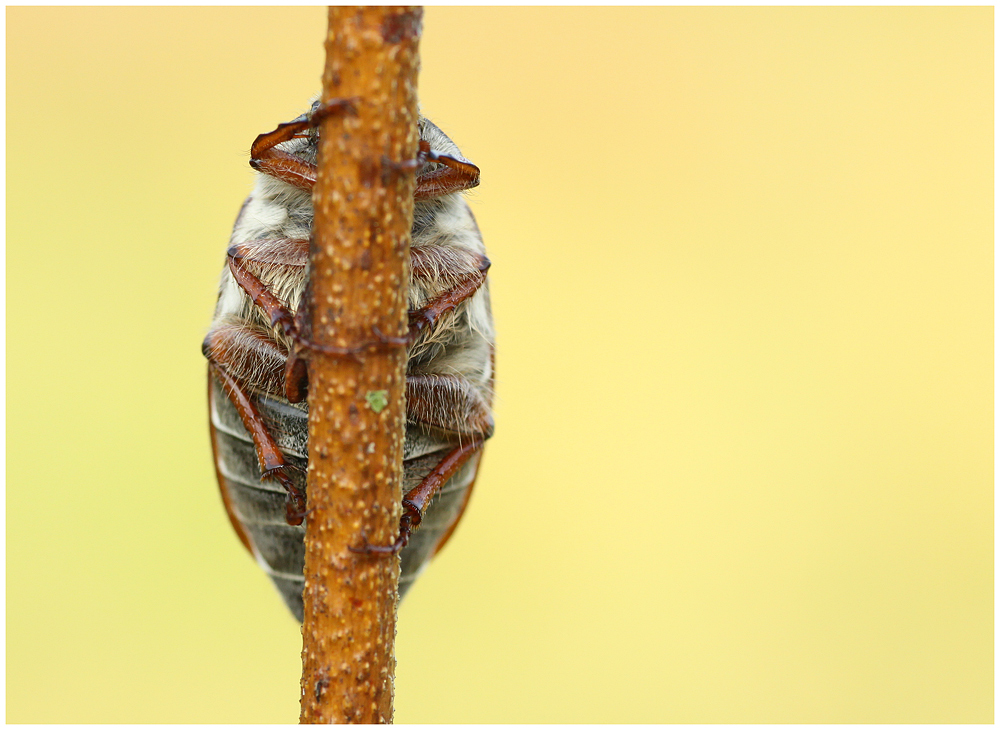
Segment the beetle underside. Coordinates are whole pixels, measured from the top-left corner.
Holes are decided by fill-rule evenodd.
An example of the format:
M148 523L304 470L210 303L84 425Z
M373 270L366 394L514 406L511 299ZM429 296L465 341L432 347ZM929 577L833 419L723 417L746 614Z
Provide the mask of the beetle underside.
M251 164L259 173L257 186L241 210L228 251L215 318L202 349L208 358L212 441L218 479L226 510L240 539L269 574L294 614L301 621L306 508L307 406L308 385L304 360L318 347L309 342L305 290L312 211L309 195L315 180L316 123L326 114L350 112L345 102L332 102L258 137L251 148ZM398 539L391 545L358 545L356 552L401 554L400 595L406 591L427 561L449 538L463 512L475 480L484 441L492 434L493 338L486 274L489 266L479 232L460 191L478 184L479 170L461 156L454 144L433 123L421 118L414 224L411 245L408 337L401 343L375 333L370 346L404 346L408 348L403 512Z

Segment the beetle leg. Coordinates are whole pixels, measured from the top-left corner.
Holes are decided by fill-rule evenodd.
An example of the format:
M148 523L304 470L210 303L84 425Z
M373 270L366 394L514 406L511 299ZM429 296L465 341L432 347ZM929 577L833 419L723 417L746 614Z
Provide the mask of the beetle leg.
M247 294L255 305L262 309L268 316L272 326L280 326L285 336L291 339L295 339L297 331L292 313L281 301L257 276L252 273L243 261L234 254L234 247L230 247L227 257L230 271L234 279Z
M208 354L211 369L228 397L235 407L245 428L252 438L256 452L262 479L275 479L286 489L286 518L289 524L296 525L301 524L306 512L306 504L305 495L294 484L284 471L289 466L247 391L232 377L223 364L214 360L212 354Z
M475 187L480 183L480 171L478 167L467 161L462 161L449 156L440 154L430 151L430 159L443 165L435 170L418 176L414 197L417 201L435 198Z
M441 316L452 310L471 297L479 290L486 278L486 273L482 272L469 275L463 279L457 284L431 300L422 308L409 312L409 326L408 339L411 344L426 330L430 330Z
M426 140L420 140L417 158L396 164L384 159L384 164L397 171L419 170L428 162L438 163L440 167L425 173L418 173L414 195L415 200L425 200L472 188L480 183L480 168L463 158L440 153L432 149Z
M487 440L493 433L493 422L486 397L467 379L454 376L433 376L413 375L407 377L406 398L408 420L424 423L460 433L477 433ZM441 550L453 533L467 506L475 485L475 473L466 490L462 504L448 527L435 546L434 555ZM466 402L451 402L448 409L427 408L427 401L442 403L456 400L455 395L456 390L467 395ZM491 345L490 352L490 376L487 386L487 393L493 393L495 365L495 354ZM467 420L463 423L458 423L447 417L451 414L466 414ZM434 389L452 392L434 397Z
M423 307L409 312L409 338L411 345L426 330L430 330L441 316L454 309L475 294L485 282L491 263L484 255L466 254L465 258L470 260L449 260L454 254L450 251L444 255L434 246L414 250L411 260L414 277L426 279L442 278L447 277L457 281L453 286L429 300Z
M316 180L316 165L304 161L289 153L276 149L277 145L288 141L317 125L325 118L336 113L356 114L355 103L357 99L334 99L318 107L308 115L304 115L290 122L281 124L273 131L259 135L252 144L250 165L256 170L269 175L301 189L311 190Z
M282 150L277 149L277 145L287 142L316 126L325 118L335 113L356 114L356 98L330 100L313 111L290 122L280 124L272 131L258 135L251 147L250 165L256 170L304 190L311 191L316 181L316 166ZM425 200L472 188L480 183L480 169L466 159L440 153L432 149L426 140L420 140L417 159L396 163L383 159L385 167L398 172L422 168L427 161L438 163L440 167L417 176L414 200Z
M416 487L406 494L403 500L404 513L401 518L399 537L390 545L373 545L368 542L366 536L362 535L363 543L360 547L349 546L349 550L356 553L367 554L396 555L408 543L411 532L418 527L431 500L451 477L466 463L471 456L483 447L483 437L478 437L465 444L457 447L449 452Z
M293 317L291 313L258 277L250 272L245 262L276 266L303 268L307 265L309 252L309 241L305 239L258 239L230 245L227 254L231 272L235 280L254 302L267 313L273 324L280 323L285 334L293 340L293 353L284 353L283 363L284 371L282 388L268 390L277 393L283 389L286 399L293 404L305 400L307 389L307 377L304 361L295 356L294 342L304 327L300 313Z
M233 253L235 247L231 247L228 259L229 268L235 280L251 299L254 304L262 309L268 316L272 326L279 326L286 337L301 350L322 352L326 354L357 357L361 352L374 347L389 346L404 346L409 343L407 337L391 337L380 332L377 328L373 327L374 339L353 347L341 347L313 342L301 336L299 332L299 322L286 305ZM304 371L298 363L299 355L293 350L288 368L289 373L299 375ZM297 388L288 392L290 402L298 402L292 394L305 393Z
M310 128L309 119L301 119L281 124L273 131L259 135L255 140L251 148L250 166L256 170L301 189L311 190L316 180L316 166L282 150L276 149L276 145L286 142Z
M440 551L450 538L454 532L465 511L472 494L478 474L478 463L475 473L466 491L464 499L457 513L449 526L439 540L435 548L434 554ZM490 376L487 387L489 393L493 392L495 377L495 350L491 344L490 351Z
M484 442L493 433L493 422L487 402L471 382L464 378L451 375L408 375L406 381L406 408L408 421L421 423L453 432L472 435L471 440L450 451L415 488L406 494L403 500L404 513L401 518L399 536L391 546L376 546L369 544L365 536L363 546L350 550L361 553L396 554L406 545L413 530L418 527L431 500L443 486L473 454L480 450ZM450 531L439 541L439 547L450 535Z
M426 330L431 329L441 316L454 309L475 294L485 281L491 263L484 255L450 251L444 253L437 247L416 248L411 251L411 265L414 277L425 280L447 278L457 281L454 285L433 298L422 307L409 313L409 330L406 338L389 336L373 327L374 340L353 347L345 348L311 342L299 334L304 325L304 309L295 314L248 268L247 262L268 263L291 266L303 266L308 246L307 240L270 241L260 240L231 245L227 253L229 269L235 281L268 317L271 325L280 328L293 347L287 358L285 373L285 395L289 402L301 402L306 396L306 370L300 351L317 351L332 355L356 356L367 349L380 346L400 346L411 344Z
M472 382L465 378L453 375L422 375L414 374L406 376L406 413L408 421L427 425L459 434L466 434L485 439L493 434L494 425L488 402Z
M224 477L220 468L219 457L218 434L214 424L210 421L210 432L214 466L220 493L226 513L235 531L241 542L252 555L253 549L251 541L242 524L235 510L231 496L227 488ZM211 405L213 398L214 380L212 376L212 367L210 363L207 380L209 401Z
M249 326L234 319L224 319L213 326L203 342L202 350L208 360L226 369L228 374L246 387L269 393L281 393L284 388L284 383L287 354L285 348L268 333Z
M395 162L383 157L383 180L392 173L399 173L422 169L428 161L438 163L441 167L417 175L414 197L417 201L440 197L444 195L476 187L480 181L480 169L466 159L440 153L432 149L426 140L420 140L416 159Z
M433 555L436 555L444 546L453 534L467 507L473 492L478 474L479 463L477 463L476 470L465 491L465 494L462 502L448 527L438 540L435 546ZM480 451L480 457L482 452Z

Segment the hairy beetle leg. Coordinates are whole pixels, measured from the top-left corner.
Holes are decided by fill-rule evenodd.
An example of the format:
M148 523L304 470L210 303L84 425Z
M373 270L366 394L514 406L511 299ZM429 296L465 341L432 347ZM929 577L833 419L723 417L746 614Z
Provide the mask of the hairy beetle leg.
M449 452L415 488L408 493L401 503L405 511L401 518L399 537L390 545L371 545L362 532L362 546L348 548L354 553L388 555L398 553L408 542L411 533L419 526L423 515L434 496L468 459L482 448L484 441L493 434L493 421L487 402L469 381L461 377L441 375L408 375L406 381L406 397L407 419L457 433L473 434L472 441ZM450 529L439 543L439 548L451 534ZM462 422L455 421L455 414L461 414Z
M376 339L351 347L341 347L313 342L301 336L295 316L261 280L249 270L242 258L238 257L232 246L228 258L228 264L235 281L247 294L255 305L262 309L269 318L272 326L279 326L286 337L304 350L336 355L357 355L369 348L390 345L398 346L407 344L406 337L392 337L384 334L375 326L371 327Z
M423 332L431 330L439 318L470 298L477 292L485 281L490 262L484 258L485 262L482 269L466 275L454 286L434 298L423 307L409 312L409 328L408 337L410 344L414 343Z
M357 98L331 100L321 105L309 114L279 125L275 130L259 135L252 144L250 164L255 170L269 175L301 189L311 190L316 180L316 166L306 162L289 153L276 149L277 145L292 140L333 114L357 114L355 106Z
M244 262L233 252L235 247L231 247L227 257L229 269L234 279L252 300L254 304L263 310L268 316L272 326L280 326L284 334L291 339L297 337L297 329L293 314L261 280L251 272Z
M221 364L210 359L213 372L219 380L227 396L236 408L243 424L253 441L257 455L261 474L267 474L285 466L286 462L277 444L268 432L267 427L249 395Z
M416 158L398 162L382 157L382 173L383 183L388 183L392 176L407 172L418 171L428 162L438 163L443 167L418 175L414 195L414 200L426 200L476 187L480 181L480 171L478 167L467 160L439 153L433 150L426 140L421 140Z
M407 419L457 433L460 439L466 434L476 434L484 441L493 435L494 425L489 405L489 395L485 396L475 385L465 378L452 375L408 375L406 385ZM434 554L441 550L452 535L468 504L475 484L476 474L474 474L457 513L435 546ZM493 389L494 355L491 347L490 361L491 371L487 393L491 394ZM478 462L475 470L478 474Z
M439 163L442 167L418 177L414 200L430 199L476 187L480 181L480 169L469 161L438 153L432 149L427 141L421 139L418 161L422 162L427 161Z
M254 387L265 392L278 391L285 385L287 350L269 333L247 325L228 322L215 324L203 341L202 350L208 360L224 368L236 380L245 379L250 364Z

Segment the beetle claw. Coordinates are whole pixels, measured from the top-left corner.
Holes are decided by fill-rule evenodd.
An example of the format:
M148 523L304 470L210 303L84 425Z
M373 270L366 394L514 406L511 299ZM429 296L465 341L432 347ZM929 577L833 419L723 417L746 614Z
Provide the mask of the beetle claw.
M291 466L287 464L283 464L262 471L262 480L277 480L286 491L285 500L285 512L286 522L290 525L301 525L304 519L312 509L307 509L306 497L303 491L297 487L286 472Z
M412 529L420 525L422 515L418 507L410 500L404 499L402 503L406 513L401 517L399 535L391 545L373 545L369 543L366 532L362 530L361 535L363 543L360 547L348 546L349 551L359 554L395 555L399 553L408 543Z
M279 464L279 465L265 469L261 472L261 480L273 480L275 479L282 483L286 488L290 488L290 479L285 471L289 468L289 464Z
M294 488L286 493L285 502L285 512L286 522L290 525L301 525L304 519L313 509L307 507L305 497L300 490Z
M408 531L401 530L399 538L392 544L387 546L379 545L373 545L369 543L365 531L361 532L362 544L360 547L348 546L348 550L357 554L397 555L406 544L409 536Z
M423 332L431 330L436 322L435 316L425 309L420 309L409 312L409 324L407 340L408 344L412 346Z

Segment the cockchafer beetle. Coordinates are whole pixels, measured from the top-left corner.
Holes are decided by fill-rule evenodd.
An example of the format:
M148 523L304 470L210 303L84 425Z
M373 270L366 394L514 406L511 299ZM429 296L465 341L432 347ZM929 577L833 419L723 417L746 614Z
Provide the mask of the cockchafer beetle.
M240 540L270 576L292 613L302 621L305 502L308 428L306 371L299 356L313 212L311 193L315 181L319 121L325 114L342 112L349 102L313 103L309 112L255 139L249 164L258 172L253 191L242 206L231 237L214 317L202 349L209 362L210 431L217 476L225 509ZM392 546L361 546L361 552L401 554L400 596L406 592L424 566L450 537L468 502L481 460L483 443L493 432L494 333L487 279L489 264L479 229L461 192L479 184L479 170L438 127L421 115L409 281L403 507L399 539Z

